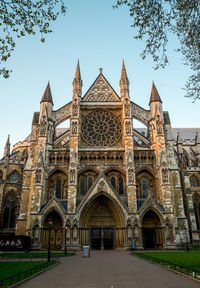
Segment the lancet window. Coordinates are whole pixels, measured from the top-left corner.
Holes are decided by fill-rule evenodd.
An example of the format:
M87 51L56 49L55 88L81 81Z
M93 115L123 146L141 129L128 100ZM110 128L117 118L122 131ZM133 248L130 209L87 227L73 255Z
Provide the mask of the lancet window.
M112 170L107 173L106 174L109 179L112 186L118 193L122 195L125 194L125 188L124 190L125 184L125 176L120 172L116 170Z
M67 197L67 193L68 185L67 177L65 173L59 170L56 170L49 178L48 196L49 199L54 196L55 196L59 199L62 199Z
M97 173L92 170L89 170L85 171L79 175L79 194L81 195L85 195L89 190L92 186L94 182L97 175Z
M3 228L11 229L15 228L17 212L18 208L18 204L16 194L15 196L14 192L12 192L8 194L4 200L4 204L3 219Z
M153 175L148 171L144 170L142 171L136 175L136 188L137 198L140 199L144 199L148 197L149 195L155 198L156 198L155 183L155 181Z

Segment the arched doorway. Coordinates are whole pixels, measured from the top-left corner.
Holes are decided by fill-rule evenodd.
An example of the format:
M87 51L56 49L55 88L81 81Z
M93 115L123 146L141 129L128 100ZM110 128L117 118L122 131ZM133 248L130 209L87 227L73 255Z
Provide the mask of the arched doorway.
M91 201L89 205L83 210L81 217L81 233L80 240L81 244L89 244L92 249L110 249L123 247L126 245L126 241L124 223L124 218L121 210L116 203L105 195L101 194Z
M50 230L49 223L49 219L51 218L53 222L51 229L50 241L51 249L56 250L60 250L62 246L63 233L62 224L62 220L60 215L55 211L52 211L45 217L42 232L42 244L43 248L47 249L48 247L49 232Z
M161 227L161 223L160 219L156 213L152 210L148 210L143 217L142 222L142 228L143 240L143 244L144 248L150 249L157 248L162 248L163 246L163 228Z

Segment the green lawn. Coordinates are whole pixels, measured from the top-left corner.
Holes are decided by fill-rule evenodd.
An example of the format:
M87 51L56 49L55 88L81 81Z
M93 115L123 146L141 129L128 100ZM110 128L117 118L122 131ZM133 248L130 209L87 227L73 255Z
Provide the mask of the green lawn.
M43 263L43 261L38 261L40 262L0 262L0 280L4 279L5 278L9 277L16 274L28 269L32 268L39 265Z
M134 254L141 257L146 255L154 258L166 261L171 263L176 264L192 269L199 271L200 271L200 252L186 252L182 251L178 252L158 252L154 251L156 252L133 252L133 256ZM154 261L153 258L152 261Z
M54 264L56 263L54 262L38 261L36 262L0 262L0 280L4 280L4 281L0 283L2 288L6 288L31 276L41 271Z
M47 252L30 252L26 253L22 252L2 252L4 253L0 253L0 257L18 258L41 258L49 256ZM63 252L52 252L51 255L51 257L63 257L65 256ZM71 256L75 255L75 253L67 253L67 256Z

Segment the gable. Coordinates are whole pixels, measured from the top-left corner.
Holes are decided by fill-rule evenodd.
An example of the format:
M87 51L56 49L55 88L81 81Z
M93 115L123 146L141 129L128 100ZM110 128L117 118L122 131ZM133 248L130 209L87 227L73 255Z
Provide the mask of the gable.
M86 93L83 98L82 101L87 102L115 102L120 101L120 99L116 92L114 90L103 75L104 74L99 74L99 75L97 78Z

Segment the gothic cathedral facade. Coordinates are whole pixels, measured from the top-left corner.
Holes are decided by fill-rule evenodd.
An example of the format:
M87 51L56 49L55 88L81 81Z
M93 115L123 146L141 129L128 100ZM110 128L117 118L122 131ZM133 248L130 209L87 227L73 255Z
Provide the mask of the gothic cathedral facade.
M123 61L120 82L120 97L114 90L104 76L101 68L98 76L85 95L82 95L82 83L80 70L78 62L73 83L73 90L72 101L57 110L53 110L53 100L49 82L40 103L40 111L34 113L30 135L22 142L15 144L11 153L9 136L5 147L4 156L0 161L0 235L26 235L31 237L33 249L46 249L48 244L49 218L53 221L50 237L50 243L54 249L63 249L65 241L70 249L81 249L82 245L89 245L94 249L128 249L134 244L138 249L151 248L157 248L172 249L190 243L194 245L200 243L200 139L198 133L200 129L172 129L168 111L163 111L162 101L153 82L148 111L131 101L129 91L129 82ZM68 118L70 122L69 128L59 128L57 127ZM134 127L134 119L139 121L147 128L139 129ZM182 136L189 131L195 136L185 140ZM0 245L5 245L1 240Z

